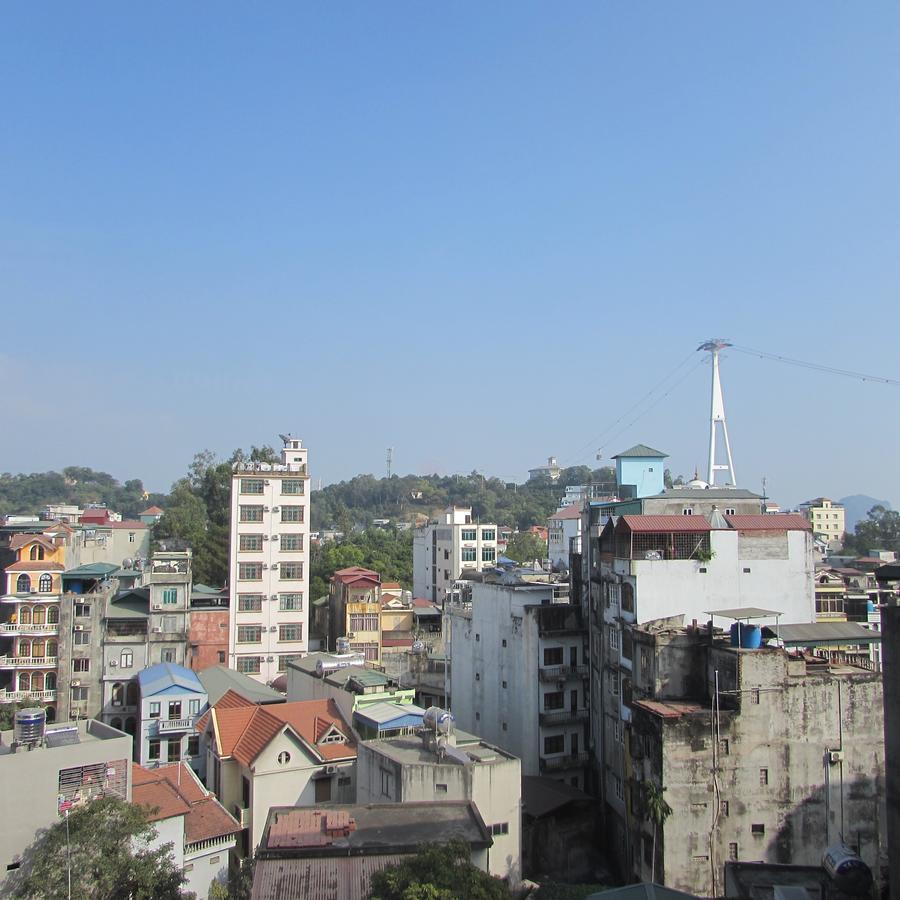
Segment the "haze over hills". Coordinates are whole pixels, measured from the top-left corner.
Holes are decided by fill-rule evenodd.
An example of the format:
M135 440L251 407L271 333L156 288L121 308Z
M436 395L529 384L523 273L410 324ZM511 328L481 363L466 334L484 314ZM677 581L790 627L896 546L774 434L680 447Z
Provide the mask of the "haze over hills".
M848 532L854 531L857 522L865 520L870 509L878 505L883 506L887 511L892 509L890 501L877 499L862 493L841 498L839 502L845 507L845 527Z

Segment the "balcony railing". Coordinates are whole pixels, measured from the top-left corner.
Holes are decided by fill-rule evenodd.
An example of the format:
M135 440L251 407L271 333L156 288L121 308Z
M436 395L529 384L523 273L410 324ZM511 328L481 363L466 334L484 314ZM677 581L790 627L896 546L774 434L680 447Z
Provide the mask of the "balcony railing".
M23 691L0 691L0 703L4 703L30 701L40 700L41 701L55 701L57 696L56 690L42 690L34 691L27 690Z
M587 720L590 712L585 708L580 709L558 710L539 713L540 725L556 725L579 721Z
M56 668L58 661L58 657L16 657L4 656L0 658L0 669L35 668Z
M580 666L552 666L540 668L539 673L540 680L543 682L553 682L586 678L589 676L588 665L582 665Z
M47 624L15 623L5 623L0 626L0 635L57 635L59 631L59 623Z
M570 754L562 756L544 757L540 758L540 771L557 771L567 769L584 767L589 762L589 754L585 752L574 754Z
M192 730L194 719L190 717L175 719L161 719L157 721L157 729L160 734Z

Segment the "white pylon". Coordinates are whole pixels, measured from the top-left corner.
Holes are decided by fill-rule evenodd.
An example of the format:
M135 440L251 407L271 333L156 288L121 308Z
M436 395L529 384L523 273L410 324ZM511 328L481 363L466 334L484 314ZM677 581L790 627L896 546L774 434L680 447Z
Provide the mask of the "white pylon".
M711 487L715 486L716 472L728 472L729 478L724 484L736 485L736 478L728 433L723 396L719 372L719 350L732 345L730 343L719 339L714 339L700 344L698 350L710 352L712 368L710 431L708 482ZM716 463L716 424L721 424L728 463Z

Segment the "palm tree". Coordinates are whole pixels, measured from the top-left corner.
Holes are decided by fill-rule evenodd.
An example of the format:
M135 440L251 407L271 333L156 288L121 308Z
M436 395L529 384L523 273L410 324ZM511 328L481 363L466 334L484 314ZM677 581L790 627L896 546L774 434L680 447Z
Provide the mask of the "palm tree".
M657 834L672 813L672 809L663 796L666 788L657 786L654 782L648 782L645 788L645 800L648 819L653 823L653 840L652 849L651 880L655 882Z

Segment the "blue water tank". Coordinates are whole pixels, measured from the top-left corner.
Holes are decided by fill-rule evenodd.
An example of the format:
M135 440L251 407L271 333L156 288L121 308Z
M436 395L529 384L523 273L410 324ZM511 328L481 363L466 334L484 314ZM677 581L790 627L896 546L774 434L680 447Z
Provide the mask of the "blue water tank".
M738 622L734 622L730 628L730 644L735 647L739 647L743 649L758 649L761 645L761 629L757 626Z

